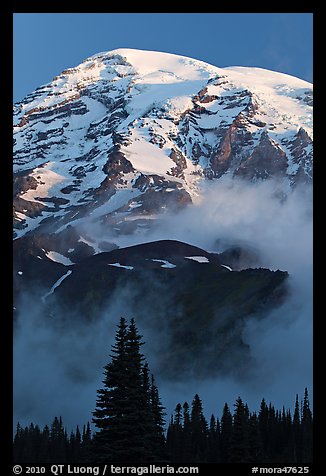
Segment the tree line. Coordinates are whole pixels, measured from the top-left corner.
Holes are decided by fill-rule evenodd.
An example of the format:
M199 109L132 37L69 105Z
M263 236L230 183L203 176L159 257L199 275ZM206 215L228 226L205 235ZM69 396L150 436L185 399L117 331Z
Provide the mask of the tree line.
M116 331L115 342L111 349L110 361L104 368L103 388L99 389L92 421L97 430L92 434L90 423L68 434L61 418L55 417L51 425L47 425L41 430L39 426L32 423L23 429L18 422L13 444L14 462L39 464L50 463L99 463L106 462L143 464L152 463L256 463L283 463L289 465L312 464L312 436L313 418L306 388L301 403L297 395L292 416L290 409L277 410L263 399L258 413L252 412L239 396L235 401L233 412L226 402L220 419L212 415L208 423L205 417L202 402L197 393L190 405L186 402L182 405L178 403L166 429L165 413L154 378L141 351L142 341L133 319L129 323L122 317Z

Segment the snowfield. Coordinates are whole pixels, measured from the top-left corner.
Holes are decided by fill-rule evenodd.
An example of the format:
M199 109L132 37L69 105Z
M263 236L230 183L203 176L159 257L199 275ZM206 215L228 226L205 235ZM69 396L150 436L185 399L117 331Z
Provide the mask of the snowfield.
M307 175L311 175L312 144L301 145L296 138L300 129L312 140L312 84L285 74L262 69L235 66L220 68L195 59L167 53L122 48L92 56L77 66L64 71L51 82L39 88L14 106L14 173L28 174L32 186L23 188L18 197L26 202L42 205L37 214L31 214L26 206L22 206L14 213L17 223L16 238L41 226L45 218L56 217L61 231L69 224L82 223L81 207L87 207L87 215L95 222L122 207L153 186L149 180L147 187L135 187L138 177L156 175L181 187L195 203L200 200L202 182L210 174L211 160L230 146L224 144L226 131L238 121L244 121L245 129L252 137L241 146L242 154L238 161L250 156L259 144L264 133L287 157L286 175L293 178L302 168ZM130 169L117 179L113 191L105 201L98 200L94 194L106 181L112 170L108 168L108 159L118 145L118 149L130 165ZM167 186L166 191L172 194L176 191ZM68 215L70 220L65 224L64 220Z

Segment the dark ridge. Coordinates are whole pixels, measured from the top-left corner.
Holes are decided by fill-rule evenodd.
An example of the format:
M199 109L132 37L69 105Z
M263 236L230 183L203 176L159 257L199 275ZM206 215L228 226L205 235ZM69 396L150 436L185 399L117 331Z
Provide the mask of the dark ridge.
M118 261L122 264L127 264L132 261L140 259L168 259L192 256L203 256L209 259L216 264L221 264L217 254L208 252L198 247L176 240L159 240L157 241L140 244L118 249L108 252L104 252L84 259L79 265L88 265L89 262L97 263L98 262L114 262L113 260Z

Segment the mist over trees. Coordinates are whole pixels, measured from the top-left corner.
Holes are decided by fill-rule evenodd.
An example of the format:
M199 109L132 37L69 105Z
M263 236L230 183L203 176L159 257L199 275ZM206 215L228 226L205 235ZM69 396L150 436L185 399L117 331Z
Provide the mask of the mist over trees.
M297 394L292 416L290 409L277 410L263 398L258 413L252 412L239 396L232 408L226 402L220 419L213 414L207 422L200 396L196 394L191 402L178 403L165 431L165 413L154 378L141 351L142 341L134 320L128 325L126 319L121 318L116 331L115 342L112 346L109 363L104 367L103 387L97 391L97 399L92 421L97 429L93 434L89 422L68 434L61 417L55 417L51 425L45 425L43 429L33 423L23 429L18 422L13 445L14 463L83 463L118 462L142 464L154 463L262 463L307 464L312 463L312 435L313 419L306 387L301 403Z

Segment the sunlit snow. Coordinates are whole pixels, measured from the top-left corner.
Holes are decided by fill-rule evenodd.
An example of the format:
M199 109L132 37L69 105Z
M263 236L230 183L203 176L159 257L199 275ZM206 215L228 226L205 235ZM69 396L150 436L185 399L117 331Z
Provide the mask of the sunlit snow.
M47 253L46 251L46 256L53 261L66 265L70 265L74 264L70 259L59 253L54 251L48 251Z
M240 113L245 114L250 101L255 105L253 120L249 120L246 128L252 135L252 142L243 148L243 153L249 155L259 142L262 131L268 130L269 137L277 143L287 155L287 173L290 177L297 173L299 164L292 160L290 142L301 127L312 137L312 107L309 99L312 93L312 84L288 75L259 68L235 66L220 68L195 59L167 53L122 48L94 55L80 64L61 73L50 83L39 88L36 95L31 94L15 106L14 115L14 171L30 170L29 175L36 180L36 187L20 193L20 199L44 204L45 209L37 216L29 217L26 207L14 214L22 226L16 232L17 238L34 229L47 217L70 218L58 229L62 230L73 220L75 225L82 223L79 206L83 204L89 206L88 216L96 220L117 210L142 193L133 186L140 173L160 175L166 180L177 182L189 193L194 204L200 201L203 172L209 165L210 150L218 147L221 136L215 130L230 126ZM92 193L108 178L104 169L114 145L112 130L121 135L120 150L133 166L133 171L124 175L124 179L116 184L116 193L97 205ZM177 176L173 171L177 165L170 157L172 150L183 155L183 172ZM105 127L111 121L111 104L120 115L110 133ZM193 148L197 142L201 148L194 162ZM195 105L205 112L198 114L193 112ZM67 115L64 109L67 104L73 106ZM201 101L200 94L210 96L207 101ZM51 203L51 197L61 200ZM312 152L308 144L306 153ZM137 206L130 204L129 211ZM76 206L75 216L71 213Z

